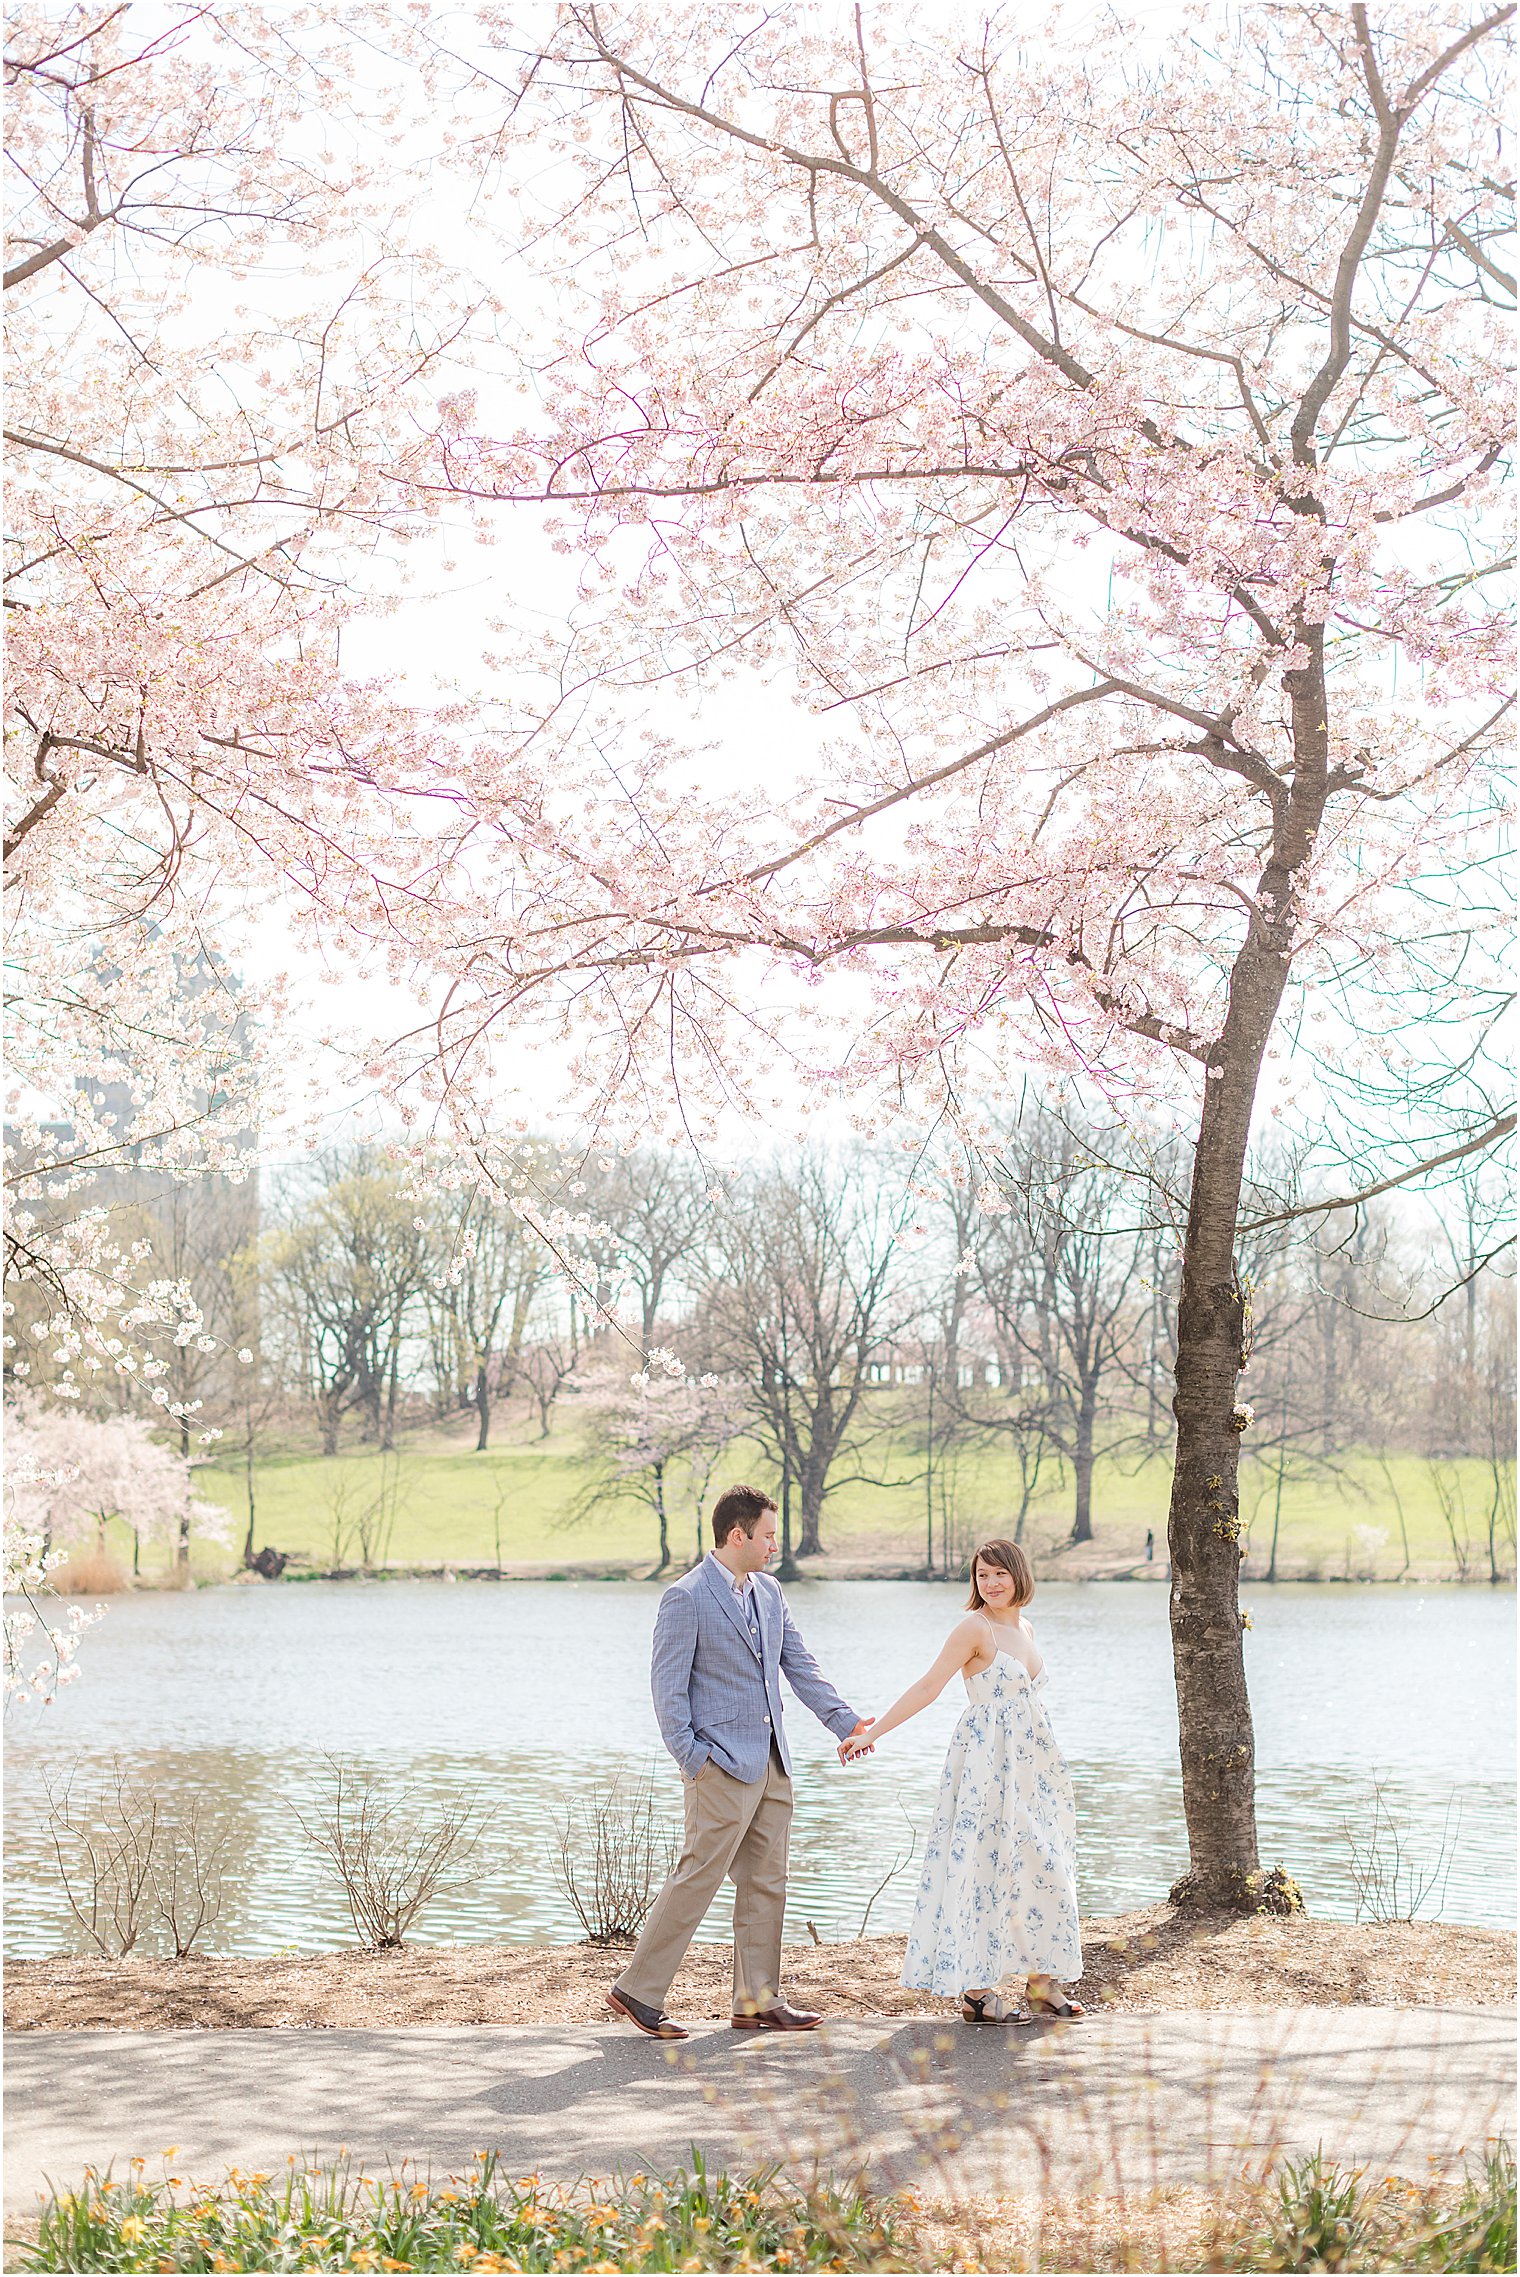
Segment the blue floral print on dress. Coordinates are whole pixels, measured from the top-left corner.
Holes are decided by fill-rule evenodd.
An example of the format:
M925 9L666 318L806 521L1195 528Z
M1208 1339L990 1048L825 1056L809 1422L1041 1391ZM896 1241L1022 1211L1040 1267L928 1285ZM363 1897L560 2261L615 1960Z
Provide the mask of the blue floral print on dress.
M950 1995L1037 1973L1070 1982L1082 1974L1074 1863L1075 1813L1070 1775L1035 1692L1043 1685L1017 1657L1001 1650L991 1665L968 1678L969 1704L952 1734L928 1836L901 1981L905 1987Z

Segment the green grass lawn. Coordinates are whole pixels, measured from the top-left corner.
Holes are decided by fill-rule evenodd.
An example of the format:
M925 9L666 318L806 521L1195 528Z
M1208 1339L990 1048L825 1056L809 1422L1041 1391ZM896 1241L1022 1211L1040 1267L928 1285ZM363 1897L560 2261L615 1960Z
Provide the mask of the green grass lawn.
M441 1430L415 1436L388 1462L367 1449L330 1458L296 1455L269 1458L256 1469L257 1537L322 1567L362 1562L357 1516L389 1483L395 1511L388 1537L372 1536L372 1563L579 1566L655 1559L654 1515L635 1501L607 1496L577 1520L590 1473L572 1432L557 1433L546 1441L506 1436L481 1455L459 1434ZM1358 1454L1337 1465L1288 1470L1281 1496L1279 1565L1327 1578L1366 1572L1393 1579L1403 1567L1406 1533L1411 1568L1428 1573L1456 1568L1437 1490L1444 1485L1470 1541L1473 1575L1487 1576L1486 1533L1493 1474L1477 1460L1443 1464L1437 1474L1421 1457ZM878 1442L869 1462L874 1475L897 1484L843 1483L826 1506L823 1540L840 1557L922 1562L926 1526L921 1453L902 1443ZM1105 1461L1093 1494L1097 1548L1115 1558L1140 1559L1148 1527L1163 1545L1171 1466L1161 1453L1142 1463ZM1008 1459L989 1447L955 1455L945 1474L955 1548L1010 1528L1017 1506ZM1054 1465L1042 1478L1026 1521L1025 1538L1039 1554L1064 1541L1071 1527L1071 1480ZM1256 1571L1269 1551L1276 1487L1275 1465L1246 1461L1241 1497ZM240 1542L247 1509L241 1473L210 1466L197 1473L200 1492L227 1508L233 1538ZM697 1544L698 1515L679 1475L668 1491L673 1552L683 1564ZM776 1491L758 1452L741 1445L724 1471L727 1477L753 1476ZM228 1554L209 1544L197 1549L197 1566L208 1572L228 1564ZM936 1490L936 1544L944 1538ZM1508 1539L1499 1562L1513 1570Z

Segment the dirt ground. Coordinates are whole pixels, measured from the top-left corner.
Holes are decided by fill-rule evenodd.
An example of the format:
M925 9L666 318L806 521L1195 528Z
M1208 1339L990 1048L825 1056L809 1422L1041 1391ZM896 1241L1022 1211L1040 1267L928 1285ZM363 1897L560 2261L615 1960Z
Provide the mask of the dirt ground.
M5 1970L4 2021L10 2030L385 2026L605 2021L605 1994L623 1957L614 1949L496 1946L408 1947L387 1955L348 1951L313 1956L10 1960ZM1365 1924L1187 1915L1164 1906L1084 1924L1083 2002L1121 2010L1511 2002L1515 1996L1515 1937L1499 1930L1444 1924ZM793 2001L840 2017L950 2014L954 2004L898 1986L904 1939L884 1934L849 1943L787 1947L786 1992ZM669 2009L685 2021L716 2020L730 2013L730 1958L727 1946L695 1945L672 1990Z

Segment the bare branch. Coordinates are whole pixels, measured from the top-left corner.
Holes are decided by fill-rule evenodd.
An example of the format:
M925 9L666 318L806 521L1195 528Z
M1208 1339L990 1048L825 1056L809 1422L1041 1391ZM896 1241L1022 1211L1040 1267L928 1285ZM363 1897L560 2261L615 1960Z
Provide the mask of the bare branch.
M1484 1130L1453 1147L1356 1192L1303 1204L1288 1210L1242 1221L1238 1230L1247 1232L1333 1211L1357 1208L1377 1197L1455 1161L1483 1151L1511 1134L1516 1128L1516 1113L1510 1112L1494 1119Z

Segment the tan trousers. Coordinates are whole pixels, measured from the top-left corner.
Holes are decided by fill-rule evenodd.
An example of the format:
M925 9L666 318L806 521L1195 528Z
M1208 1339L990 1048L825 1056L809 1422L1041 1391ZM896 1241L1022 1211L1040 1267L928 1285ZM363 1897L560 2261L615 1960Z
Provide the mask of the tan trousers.
M765 1778L743 1783L709 1761L684 1789L685 1838L681 1856L650 1912L631 1960L618 1980L618 1989L653 2007L663 2008L673 1978L725 1875L734 1882L734 2013L756 2013L778 2000L790 1825L793 1811L792 1785L773 1746Z

